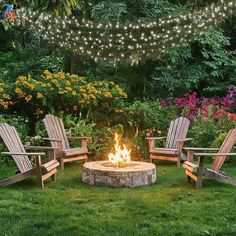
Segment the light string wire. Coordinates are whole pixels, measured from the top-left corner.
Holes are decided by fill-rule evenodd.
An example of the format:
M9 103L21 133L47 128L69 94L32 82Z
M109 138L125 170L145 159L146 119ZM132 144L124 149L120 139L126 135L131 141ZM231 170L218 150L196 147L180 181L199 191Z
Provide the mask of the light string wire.
M114 64L121 63L137 64L142 61L150 59L157 60L164 54L170 52L173 48L184 47L212 28L217 27L229 17L235 13L236 3L231 0L221 0L200 10L185 14L181 14L177 16L170 16L166 18L155 21L150 21L138 20L134 22L127 22L123 23L117 22L103 23L84 20L80 21L75 17L59 17L55 18L54 16L44 12L34 11L33 12L26 8L22 8L17 11L17 19L12 21L12 25L20 29L27 29L33 32L35 36L41 38L51 44L54 44L82 55L85 55L97 61L113 61Z

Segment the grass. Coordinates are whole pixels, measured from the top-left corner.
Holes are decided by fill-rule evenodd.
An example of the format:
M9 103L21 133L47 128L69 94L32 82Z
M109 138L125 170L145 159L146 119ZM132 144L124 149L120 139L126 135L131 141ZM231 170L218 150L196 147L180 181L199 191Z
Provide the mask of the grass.
M80 235L92 236L107 235L166 235L214 235L231 236L236 235L236 188L211 180L205 180L203 189L195 190L193 184L187 184L183 169L170 165L158 164L157 171L158 179L156 184L150 186L131 189L119 189L103 187L95 187L86 185L81 182L82 167L78 165L66 165L66 170L58 173L58 181L54 184L51 180L46 185L45 191L40 189L36 186L36 179L33 178L6 188L0 188L0 235ZM4 173L9 175L12 169L1 164L0 172L2 178ZM226 169L236 177L236 168L229 164Z

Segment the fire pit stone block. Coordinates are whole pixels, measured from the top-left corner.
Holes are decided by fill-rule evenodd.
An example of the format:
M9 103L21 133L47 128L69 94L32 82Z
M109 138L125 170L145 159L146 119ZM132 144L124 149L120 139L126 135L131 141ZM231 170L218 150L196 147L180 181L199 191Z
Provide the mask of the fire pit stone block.
M98 161L94 162L88 162L84 164L83 168L83 172L82 181L87 184L92 185L104 186L117 187L131 187L129 188L147 185L151 184L156 182L156 169L155 165L151 163L141 162L132 162L133 165L130 167L123 167L125 168L117 167L119 168L103 166L108 162L106 161Z

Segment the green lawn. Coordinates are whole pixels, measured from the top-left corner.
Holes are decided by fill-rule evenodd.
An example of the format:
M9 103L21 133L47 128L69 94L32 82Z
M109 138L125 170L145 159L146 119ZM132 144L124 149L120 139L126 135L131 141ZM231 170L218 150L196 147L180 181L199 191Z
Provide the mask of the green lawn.
M157 170L158 179L155 185L133 189L119 189L87 186L81 182L82 167L78 165L67 165L64 172L59 171L57 184L50 181L46 184L45 190L38 189L34 178L6 188L0 188L0 235L80 235L123 235L218 235L236 235L236 188L210 180L205 180L203 189L195 190L194 185L187 184L183 169L178 169L173 165L158 165ZM12 170L1 165L0 169L1 177ZM226 167L236 178L236 165Z

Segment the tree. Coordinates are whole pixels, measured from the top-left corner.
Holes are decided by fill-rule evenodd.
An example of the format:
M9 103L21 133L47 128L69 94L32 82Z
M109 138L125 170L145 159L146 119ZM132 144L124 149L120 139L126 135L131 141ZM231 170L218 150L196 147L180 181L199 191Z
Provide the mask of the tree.
M72 14L72 10L76 8L79 8L79 4L78 0L45 0L18 0L17 3L21 5L19 6L25 6L33 9L34 10L38 10L47 11L53 13L58 16L59 15L68 15Z

